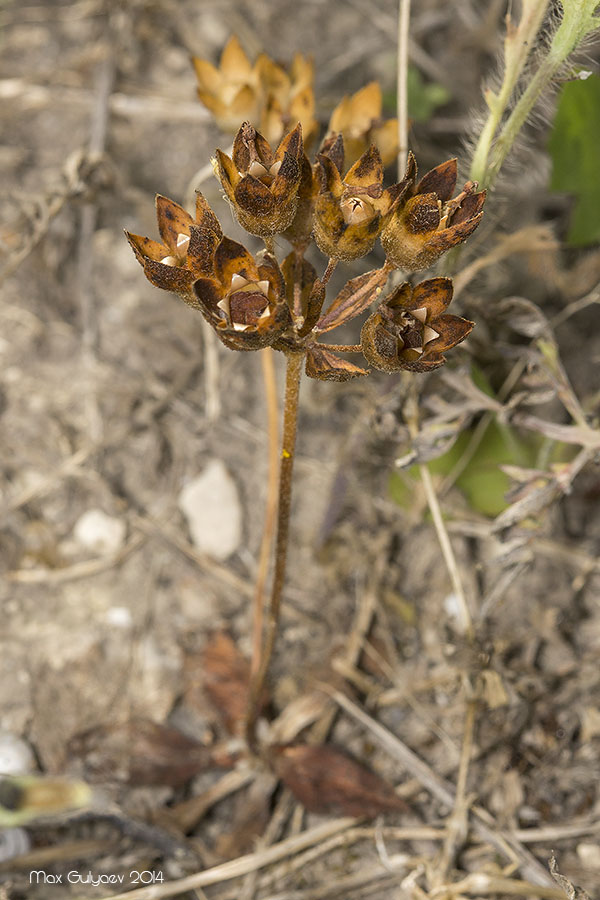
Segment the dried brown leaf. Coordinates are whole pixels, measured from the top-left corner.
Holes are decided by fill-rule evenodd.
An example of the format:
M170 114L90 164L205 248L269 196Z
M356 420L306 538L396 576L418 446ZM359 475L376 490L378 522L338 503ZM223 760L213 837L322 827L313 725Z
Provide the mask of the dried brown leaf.
M314 344L308 347L306 361L306 374L310 377L322 380L341 382L360 376L368 375L369 371L351 363L331 351Z
M272 749L271 762L276 773L299 801L311 812L372 818L386 811L407 810L407 805L395 792L392 786L341 750L330 745L274 745Z
M316 331L323 333L333 329L350 320L364 311L377 300L386 281L389 273L384 268L369 271L348 281L332 303L327 311L316 324Z
M87 779L107 781L118 780L133 785L162 785L179 786L185 784L191 777L212 767L214 762L209 748L173 728L146 719L136 718L124 723L98 727L74 736L69 743L69 754L83 760Z
M247 709L250 668L248 661L242 655L230 635L224 631L218 631L213 634L202 654L202 660L204 675L204 691L217 711L226 729L233 734L239 734L243 728Z

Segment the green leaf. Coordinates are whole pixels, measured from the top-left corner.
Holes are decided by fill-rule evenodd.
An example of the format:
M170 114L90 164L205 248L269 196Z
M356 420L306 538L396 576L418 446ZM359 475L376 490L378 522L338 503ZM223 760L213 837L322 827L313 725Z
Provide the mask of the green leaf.
M409 66L407 76L408 112L410 120L418 122L427 122L432 116L437 108L448 103L452 96L449 90L443 85L436 82L428 82L424 81L418 69L413 66ZM395 115L396 105L396 93L389 92L384 94L384 107L391 115Z
M571 192L576 199L567 240L571 246L586 246L600 241L600 180L598 176L598 166L600 139L600 76L593 74L583 80L576 80L565 84L562 90L549 143L553 166L550 190Z

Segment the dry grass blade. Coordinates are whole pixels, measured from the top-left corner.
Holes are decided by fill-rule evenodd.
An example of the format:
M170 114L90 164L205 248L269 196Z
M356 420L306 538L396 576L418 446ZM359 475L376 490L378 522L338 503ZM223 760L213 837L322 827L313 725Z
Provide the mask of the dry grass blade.
M53 569L23 569L6 572L6 578L11 581L22 584L57 584L89 577L117 566L142 546L147 539L145 535L137 534L126 543L119 552L97 559L86 560L66 567Z
M399 739L362 710L352 701L339 692L332 692L325 686L323 687L346 712L363 725L394 758L417 778L430 793L447 806L452 807L455 801L455 795L452 785L441 778ZM551 885L551 879L547 872L528 851L512 836L505 836L495 829L493 817L479 807L473 807L473 827L479 835L512 861L516 858L524 874L534 882L543 885Z
M154 885L104 898L102 900L158 900L179 895L183 893L245 875L296 854L327 839L333 835L352 826L355 822L355 818L342 818L316 827L258 852L247 855L196 874L161 885Z
M459 882L445 885L430 894L431 899L438 897L449 898L467 895L477 897L502 895L526 898L540 898L540 900L562 900L564 893L557 888L532 883L527 881L491 876L481 873L471 875ZM581 900L586 900L582 895Z
M368 888L364 896L372 895L373 886L377 886L378 890L391 890L399 877L412 867L419 864L422 860L403 854L395 854L387 858L385 866L381 865L363 866L358 873L342 877L335 875L330 881L326 881L315 888L280 892L268 896L263 900L322 900L326 898L339 896L345 900L348 896L361 888ZM390 882L388 887L385 882Z

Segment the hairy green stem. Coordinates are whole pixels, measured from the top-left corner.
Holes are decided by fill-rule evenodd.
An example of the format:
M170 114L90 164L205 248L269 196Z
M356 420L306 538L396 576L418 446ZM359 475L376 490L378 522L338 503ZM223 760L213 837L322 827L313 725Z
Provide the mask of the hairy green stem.
M513 26L509 13L506 18L507 30L504 45L504 73L502 83L496 95L490 90L486 91L486 99L489 109L488 117L478 139L471 166L470 178L483 186L486 186L488 160L493 140L516 85L520 77L549 4L549 0L524 0L521 18L517 27Z
M549 50L503 127L490 155L490 159L482 182L488 186L492 184L512 147L521 129L540 97L556 76L566 60L586 35L598 28L600 20L592 15L598 0L563 0L563 18L553 37Z
M296 438L299 390L303 363L305 356L305 352L289 352L287 356L282 445L279 480L279 490L274 575L266 623L266 634L261 650L260 660L250 680L246 734L249 747L257 752L256 723L261 699L273 652L278 629L287 558L291 504L292 480Z

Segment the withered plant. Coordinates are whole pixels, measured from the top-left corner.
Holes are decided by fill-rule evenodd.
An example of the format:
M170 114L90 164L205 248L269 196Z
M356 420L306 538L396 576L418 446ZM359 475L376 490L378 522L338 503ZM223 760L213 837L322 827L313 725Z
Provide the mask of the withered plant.
M298 53L288 72L263 54L252 64L235 37L228 42L218 67L202 59L195 59L199 98L214 115L220 127L235 134L230 152L216 151L211 167L236 218L248 235L262 239L265 248L255 253L225 235L206 199L198 191L194 217L174 201L158 195L156 202L160 242L128 232L127 238L150 283L178 295L192 309L198 311L228 350L280 351L287 359L272 588L264 627L261 589L256 594L254 656L252 660L246 730L249 748L258 753L256 722L277 635L289 537L292 482L301 374L324 381L342 382L368 376L371 368L390 374L424 375L444 365L446 352L467 338L475 323L447 311L453 296L453 280L440 274L420 281L412 275L430 268L452 248L455 268L459 247L481 223L487 188L492 182L540 95L569 54L595 25L591 2L564 2L563 18L548 41L544 63L530 78L511 112L509 103L522 79L531 44L547 12L548 2L527 0L518 26L510 26L505 45L505 76L498 93L486 92L489 112L474 153L469 180L457 191L457 159L445 160L418 179L416 157L403 146L406 134L406 82L399 78L399 121L382 119L381 89L375 82L342 101L333 112L320 147L311 159L317 134L312 63ZM384 253L383 265L348 279L334 298L327 299L327 286L336 267L367 257L379 240ZM366 316L357 344L330 343L323 336L360 316ZM384 167L397 157L403 162L398 182L385 185ZM306 256L314 243L327 259L319 274ZM444 532L438 507L431 506L438 533ZM288 243L290 251L280 259L277 254L276 250ZM464 626L472 638L468 610ZM451 552L441 539L446 562ZM428 474L422 471L426 491Z
M237 219L247 233L263 239L265 248L256 254L224 234L215 213L198 191L194 218L174 201L158 195L156 203L160 242L128 232L127 237L151 284L177 294L187 305L201 313L227 349L242 351L274 349L286 356L286 377L273 580L265 629L253 662L247 725L248 745L257 750L255 727L259 699L265 684L277 632L287 556L299 391L302 369L311 378L339 382L367 376L370 370L345 358L360 353L371 367L387 373L429 373L446 362L444 353L465 339L475 323L447 312L453 293L451 278L435 277L413 284L406 280L385 294L385 286L394 271L415 272L428 268L447 251L463 242L479 226L486 196L471 180L456 194L457 160L445 161L418 179L415 157L409 153L402 180L384 188L384 163L376 142L381 136L388 161L395 127L381 122L381 94L374 85L343 101L333 115L330 128L312 163L305 148L314 135L312 85L307 80L307 62L297 56L290 76L264 55L252 67L234 37L225 49L219 70L204 60L195 60L200 97L226 127L239 112L265 124L268 135L279 135L288 124L293 125L274 147L250 120L239 124L230 156L218 149L213 162L214 172ZM367 257L379 238L386 255L382 266L349 279L330 303L326 299L326 286L338 264ZM328 343L323 336L370 310L357 345ZM305 256L313 241L328 259L320 276ZM275 238L286 240L292 249L281 262L275 255ZM345 167L345 132L352 154L372 140L349 167Z

